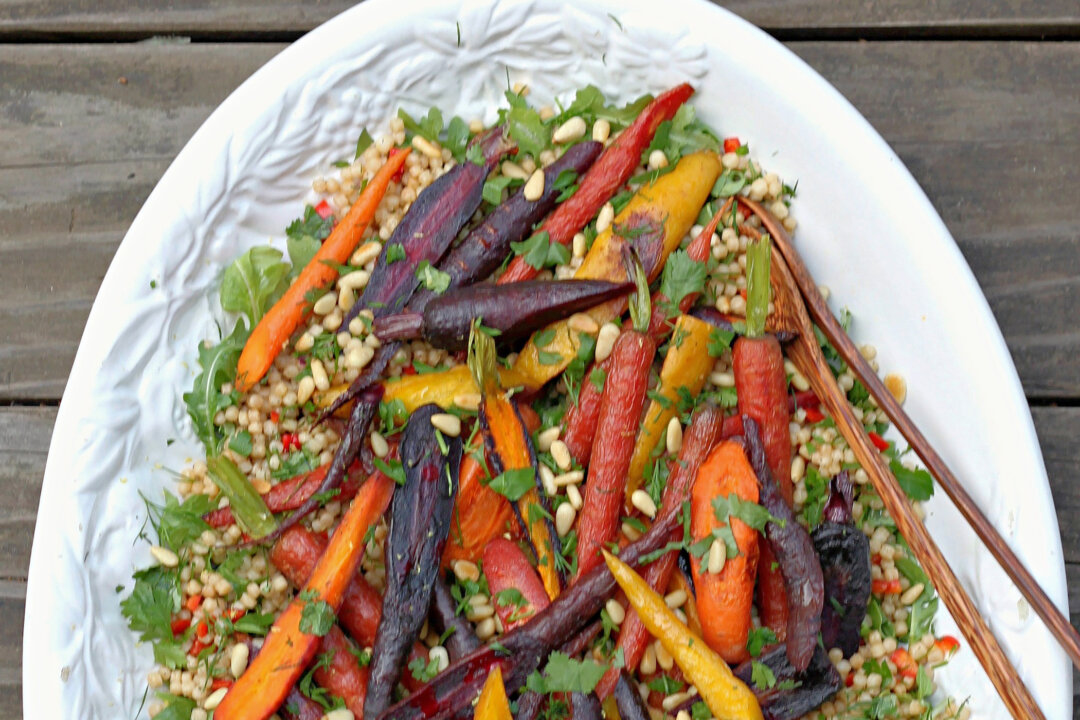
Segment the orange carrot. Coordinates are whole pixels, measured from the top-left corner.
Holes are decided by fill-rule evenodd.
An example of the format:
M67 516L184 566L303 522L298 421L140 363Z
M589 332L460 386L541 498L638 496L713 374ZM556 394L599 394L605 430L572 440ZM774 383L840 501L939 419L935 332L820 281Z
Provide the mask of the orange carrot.
M442 557L444 567L459 559L477 561L488 542L508 531L516 532L517 528L512 507L506 498L493 490L487 484L487 472L483 465L471 453L463 455L460 468L459 485L454 515L447 544Z
M758 558L758 533L736 518L730 518L731 530L740 554L727 559L719 573L707 572L708 554L702 559L691 557L691 567L697 593L697 603L705 641L729 663L741 662L748 657L746 643L751 623L751 611ZM723 524L716 517L712 502L714 498L728 496L733 493L743 500L758 502L758 488L756 476L740 444L726 441L717 447L701 467L694 482L691 505L691 532L695 541L703 539Z
M327 261L342 264L347 262L374 216L375 212L395 174L402 168L411 149L407 148L390 157L365 188L344 218L336 225L319 249L285 293L256 325L245 345L238 363L236 388L244 393L261 380L288 339L304 320L308 292L326 285L336 278L337 270L329 265Z
M267 720L279 707L292 687L311 661L320 643L320 636L303 632L300 626L305 607L312 602L325 602L335 614L340 606L366 546L363 539L368 529L385 512L395 486L391 479L377 473L362 487L332 536L326 551L317 564L302 593L311 598L303 600L298 596L277 619L268 634L265 644L248 669L235 683L215 711L216 720Z

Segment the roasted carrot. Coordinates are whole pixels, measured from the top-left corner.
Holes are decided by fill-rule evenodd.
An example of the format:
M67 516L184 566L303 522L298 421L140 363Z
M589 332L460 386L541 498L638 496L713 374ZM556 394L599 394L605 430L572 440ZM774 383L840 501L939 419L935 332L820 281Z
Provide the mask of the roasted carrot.
M703 559L691 557L691 564L704 636L708 645L730 663L740 662L747 658L746 642L750 628L754 586L758 560L758 533L737 518L730 518L730 526L739 554L726 559L719 573L708 571L708 555L717 552L710 547ZM724 525L716 516L712 500L734 494L744 501L757 502L759 495L757 478L741 446L734 442L724 441L713 451L697 473L692 492L691 533L695 541L702 540ZM724 540L717 538L711 541L723 548Z
M723 418L722 410L713 405L705 405L695 415L687 430L677 458L673 458L668 464L669 474L661 499L660 512L662 517L676 514L682 510L683 503L689 499L691 487L699 468L719 441ZM626 667L632 669L637 667L650 638L647 630L634 610L630 609L620 627L616 645L616 653L621 647ZM672 552L664 555L643 568L643 576L651 588L659 593L665 590L676 571L677 553ZM619 674L617 669L611 668L604 674L596 689L599 696L604 699L611 693Z
M305 606L310 602L324 602L336 613L355 572L365 545L362 541L369 527L383 514L393 493L394 483L380 474L374 476L362 487L332 536L326 551L318 562L305 586L305 599L296 598L280 615L269 632L264 646L246 671L231 688L215 711L216 720L266 720L275 712L315 654L320 636L303 632L300 628Z
M366 667L360 667L357 658L353 653L354 647L337 626L332 626L327 634L322 638L319 648L320 657L314 673L315 682L331 694L344 700L346 708L353 712L354 717L362 717L363 706L367 691L369 672Z
M560 549L559 540L552 521L551 511L540 491L537 461L530 434L525 427L514 401L499 389L494 342L486 333L475 329L470 338L468 365L482 396L479 417L494 475L516 471L530 471L533 477L533 486L517 499L517 513L537 557L538 569L549 599L557 598L563 582L556 566L556 557Z
M489 473L481 462L470 452L462 457L458 494L448 542L443 554L443 565L447 566L454 561L460 559L472 561L479 559L486 545L491 539L517 529L514 520L514 512L508 500L488 486Z
M477 702L473 717L477 720L513 720L507 695L503 681L501 668L497 665L486 680Z
M303 695L298 688L293 687L286 697L285 701L279 709L278 713L286 720L320 720L325 714L321 705Z
M325 537L300 526L294 526L285 532L272 547L270 554L271 561L292 585L300 587L304 585L326 549L328 542ZM355 574L345 592L338 614L338 622L356 642L365 647L373 646L382 610L382 596L359 574ZM415 643L409 661L418 660L426 665L428 658L427 648L421 643ZM423 683L406 673L401 679L407 688L414 689ZM385 478L379 482L387 482Z
M648 280L640 263L635 260L633 266L637 289L630 305L635 327L620 334L612 348L608 373L604 386L592 449L590 471L578 523L578 578L602 562L599 551L604 545L614 539L619 520L630 461L634 451L634 442L648 384L649 373L656 350L655 344L645 331L651 314Z
M769 467L786 503L792 504L790 419L786 377L781 346L775 337L765 334L764 321L769 300L769 240L766 235L761 241L751 244L747 251L747 272L748 282L746 334L734 341L732 361L740 414L753 418L760 427ZM788 611L783 578L771 549L766 543L761 549L761 561L759 565L759 608L763 624L771 628L780 640L785 640L788 621Z
M497 612L505 629L509 630L526 622L538 612L548 606L550 600L539 576L517 544L498 536L489 542L483 553L483 567Z
M622 187L640 164L643 151L648 147L659 125L674 116L679 107L687 101L694 91L690 85L682 84L663 93L647 105L633 122L604 151L582 178L577 191L553 212L540 229L549 233L550 241L566 245L597 213L606 201ZM533 278L538 274L538 270L527 264L523 257L516 257L499 280L500 283L516 282Z
M284 344L303 321L308 303L306 296L310 291L323 287L338 276L331 263L346 263L360 241L362 235L371 221L393 177L403 165L411 150L407 148L388 159L364 189L345 217L335 226L320 248L283 295L258 323L247 340L238 362L236 389L244 393L262 379Z

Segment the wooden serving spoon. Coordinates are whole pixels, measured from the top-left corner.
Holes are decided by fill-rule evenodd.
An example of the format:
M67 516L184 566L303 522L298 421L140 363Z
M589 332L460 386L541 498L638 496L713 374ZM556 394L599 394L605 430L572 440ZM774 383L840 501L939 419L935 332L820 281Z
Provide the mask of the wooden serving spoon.
M844 393L838 385L816 339L811 321L791 271L782 252L772 254L771 282L776 325L794 332L798 335L786 348L786 352L828 410L838 429L849 445L918 561L934 585L1013 717L1018 720L1045 717L919 517L915 513L907 497L850 406Z

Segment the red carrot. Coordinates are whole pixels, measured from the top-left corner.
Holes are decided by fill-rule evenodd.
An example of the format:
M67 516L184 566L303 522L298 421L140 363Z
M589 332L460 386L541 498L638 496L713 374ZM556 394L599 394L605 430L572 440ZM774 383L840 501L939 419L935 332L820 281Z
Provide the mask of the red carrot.
M505 629L509 630L523 624L550 604L550 599L539 576L517 544L498 536L489 543L483 552L483 566L497 613Z
M700 467L719 440L724 420L722 410L712 405L706 405L696 413L685 434L683 444L677 459L672 459L668 465L670 473L661 498L661 516L675 514L681 510L683 502L689 499L691 486ZM620 627L616 648L622 648L626 668L636 668L651 637L638 615L632 609L628 609L625 620ZM671 552L663 555L652 563L644 567L642 575L653 590L663 593L667 588L678 559L678 554ZM619 675L619 670L612 668L607 671L596 688L597 694L602 698L608 697L614 687Z
M555 210L539 230L549 234L550 241L566 245L570 243L574 235L592 219L608 199L623 186L640 164L643 151L648 147L659 125L674 116L679 107L687 101L694 91L690 85L682 84L656 97L601 155L583 177L576 192ZM530 279L538 275L538 270L529 265L520 256L515 258L498 282L502 284Z
M342 631L335 624L321 640L314 677L316 683L333 695L343 699L346 708L353 712L355 717L362 717L363 705L366 696L369 673L367 667L360 668L357 658L353 653L353 647Z
M578 578L603 562L599 550L614 538L622 507L625 488L651 367L656 351L656 345L646 332L651 310L647 276L636 258L632 269L638 287L630 306L635 328L621 332L611 352L608 375L605 380L591 454L591 466L578 526Z

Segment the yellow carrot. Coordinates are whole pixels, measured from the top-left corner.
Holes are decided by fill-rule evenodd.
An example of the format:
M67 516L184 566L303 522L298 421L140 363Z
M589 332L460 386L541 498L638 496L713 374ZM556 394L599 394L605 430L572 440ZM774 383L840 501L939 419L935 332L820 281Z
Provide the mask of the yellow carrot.
M502 676L501 667L496 665L495 669L489 674L483 686L474 711L474 720L513 720Z
M345 264L356 248L394 176L403 165L411 150L407 148L390 156L365 188L344 218L333 229L320 248L283 295L258 323L247 340L238 363L236 388L242 392L249 390L263 377L286 342L303 321L306 312L308 292L326 285L336 278L338 271L327 262Z
M660 273L668 255L677 248L692 226L720 171L720 164L715 153L702 151L682 158L674 170L643 186L614 220L612 227L599 234L575 275L577 279L625 280L626 276L622 253L627 240L614 230L629 224L638 229L651 225L661 229L662 237L659 260L651 269L650 282ZM521 351L513 368L520 376L526 389L536 389L562 372L575 357L580 340L564 320L552 324L543 331L547 337L553 329L554 337L541 349L531 339ZM586 312L600 325L620 315L626 309L627 299L623 298L600 304ZM554 363L552 353L558 356Z
M667 426L676 414L681 388L685 388L690 397L696 397L700 392L715 361L709 354L708 349L711 325L689 315L681 315L677 320L669 348L662 367L657 393L665 399L660 401L654 394L644 417L631 460L626 490L627 500L640 486L646 466L656 446L665 441Z
M605 562L630 603L650 633L657 638L675 660L687 680L695 685L714 717L720 720L763 720L761 708L754 694L742 681L735 677L725 661L707 646L704 641L689 630L666 604L663 597L651 589L643 578L626 564L604 550Z

